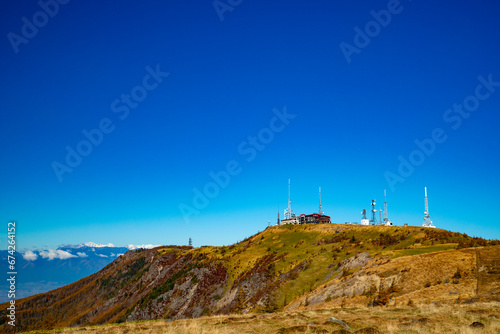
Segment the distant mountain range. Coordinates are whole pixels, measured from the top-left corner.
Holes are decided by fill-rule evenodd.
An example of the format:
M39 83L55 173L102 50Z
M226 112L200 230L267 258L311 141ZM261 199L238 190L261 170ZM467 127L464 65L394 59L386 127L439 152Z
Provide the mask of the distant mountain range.
M29 250L24 253L16 252L17 286L16 299L24 298L36 294L52 290L65 285L75 282L100 270L120 256L130 250L139 249L149 249L155 247L155 245L135 245L131 244L125 247L117 247L110 243L106 244L99 244L92 242L87 242L76 245L65 245L61 246L56 249L37 250L33 251ZM1 265L4 272L8 272L7 267L8 264L7 259L9 254L7 250L0 250ZM0 280L0 290L4 291L8 290L6 280ZM7 301L7 294L0 294L0 303Z

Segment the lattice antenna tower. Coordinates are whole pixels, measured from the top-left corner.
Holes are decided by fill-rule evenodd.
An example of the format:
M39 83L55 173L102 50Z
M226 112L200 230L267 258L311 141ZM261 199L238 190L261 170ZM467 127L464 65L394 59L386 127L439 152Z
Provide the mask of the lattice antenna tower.
M374 198L372 201L371 207L372 205L372 220L370 222L374 224L376 223L376 214L377 210L375 209L376 201Z
M387 223L389 221L388 217L387 208L386 191L384 188L384 220L383 218L384 223Z
M285 209L285 214L284 212L285 219L289 219L295 217L295 215L292 210L291 205L291 194L290 196L291 191L290 184L290 178L288 181L288 207L289 208Z
M433 224L431 218L430 220L430 216L428 206L427 190L425 186L424 188L425 194L425 205L424 220L423 227L435 227Z

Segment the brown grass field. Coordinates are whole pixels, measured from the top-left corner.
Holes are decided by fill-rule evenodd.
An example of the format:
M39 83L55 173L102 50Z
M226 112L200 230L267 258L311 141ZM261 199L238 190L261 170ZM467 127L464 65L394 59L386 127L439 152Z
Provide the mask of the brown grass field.
M393 307L341 308L294 312L282 312L263 314L229 315L170 321L161 320L126 323L100 326L76 328L68 328L51 331L33 331L28 333L100 334L101 333L122 334L232 334L267 333L287 334L300 333L452 333L500 333L500 303L496 302L453 305L426 305ZM348 329L337 323L330 320L330 316L341 320L348 325ZM481 328L470 327L475 321L485 325Z

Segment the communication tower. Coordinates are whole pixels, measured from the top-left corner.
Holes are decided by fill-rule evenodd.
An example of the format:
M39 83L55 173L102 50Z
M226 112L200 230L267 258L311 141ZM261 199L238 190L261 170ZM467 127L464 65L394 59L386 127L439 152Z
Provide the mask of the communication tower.
M293 213L291 206L290 189L290 180L289 178L288 197L288 208L284 210L284 215L285 219L288 219L295 218L295 213Z
M319 209L318 214L322 215L325 213L322 211L321 200L321 187L319 187Z
M372 208L372 220L369 221L374 224L376 223L376 214L377 210L375 209L376 201L377 200L373 199L371 204Z
M388 217L387 210L386 190L384 188L384 220L383 218L384 225L388 226L392 226L393 225L390 221Z
M425 227L435 228L430 218L428 207L427 191L426 187L424 187L425 195L425 205L424 220L424 224L423 222L422 226Z
M362 209L364 210L360 213L362 214L361 225L369 225L369 221L366 216L367 211L365 210L367 209Z

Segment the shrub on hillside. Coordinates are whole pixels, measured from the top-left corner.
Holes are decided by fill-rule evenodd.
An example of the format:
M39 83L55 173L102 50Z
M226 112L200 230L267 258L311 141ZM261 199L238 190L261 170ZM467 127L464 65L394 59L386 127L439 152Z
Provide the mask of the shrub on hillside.
M387 235L382 233L379 238L372 240L371 243L376 246L387 247L399 243L400 239L394 236L392 236L388 234Z

